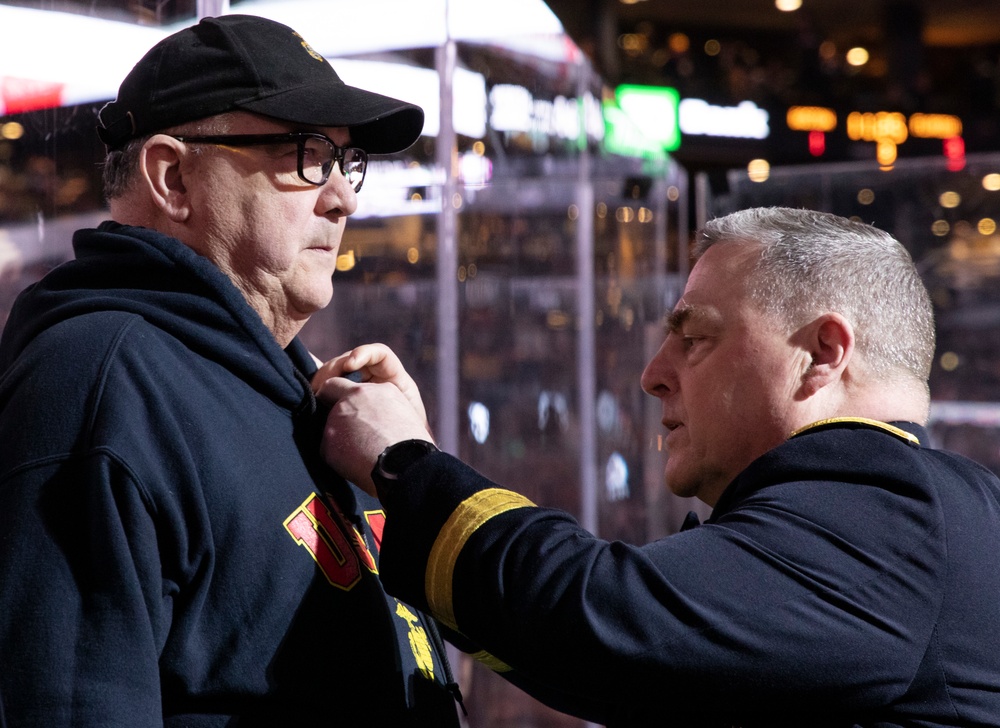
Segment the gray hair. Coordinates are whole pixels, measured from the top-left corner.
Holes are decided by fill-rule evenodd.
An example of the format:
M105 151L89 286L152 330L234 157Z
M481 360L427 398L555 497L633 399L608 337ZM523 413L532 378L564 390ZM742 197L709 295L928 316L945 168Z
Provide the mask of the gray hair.
M104 197L109 201L123 196L133 185L138 172L139 156L141 149L151 135L147 135L130 140L120 149L108 152L105 159L102 172Z
M934 355L935 333L931 300L909 253L894 237L878 228L828 213L780 207L746 209L709 221L701 232L694 252L699 256L711 245L726 243L760 244L760 254L748 283L751 301L786 323L791 331L824 312L838 312L854 325L857 349L874 379L883 380L892 374L905 371L926 385Z
M106 200L112 200L124 196L134 184L138 173L140 153L146 142L156 133L184 133L194 135L215 135L228 133L232 125L233 111L177 127L130 140L120 149L108 152L105 158L102 172L103 190Z

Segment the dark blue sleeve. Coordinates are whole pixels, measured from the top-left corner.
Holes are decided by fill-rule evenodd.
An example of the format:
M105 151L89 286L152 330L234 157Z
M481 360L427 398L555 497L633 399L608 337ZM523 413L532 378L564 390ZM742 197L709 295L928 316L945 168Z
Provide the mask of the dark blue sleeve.
M0 484L0 686L5 721L20 728L98 727L144 728L162 726L158 656L170 624L155 530L143 496L127 470L105 452L97 451L38 462L19 470Z
M582 530L566 513L533 506L515 493L498 486L449 456L441 454L420 459L385 501L387 520L382 553L382 576L388 590L423 607L510 666L526 680L571 700L559 702L561 709L583 715L597 710L619 726L665 714L666 705L677 719L763 715L776 704L791 714L813 715L818 704L852 715L883 705L904 692L926 648L941 599L934 588L942 560L934 513L918 494L853 484L789 484L748 500L722 520L643 546L603 541ZM846 510L816 519L833 486Z

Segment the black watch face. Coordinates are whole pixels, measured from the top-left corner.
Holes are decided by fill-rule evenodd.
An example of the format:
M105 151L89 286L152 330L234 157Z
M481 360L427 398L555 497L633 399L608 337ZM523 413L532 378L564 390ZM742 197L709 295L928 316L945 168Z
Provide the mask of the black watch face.
M394 478L404 471L410 464L429 452L436 449L430 442L419 440L413 440L400 443L390 447L384 454L380 468L384 476Z

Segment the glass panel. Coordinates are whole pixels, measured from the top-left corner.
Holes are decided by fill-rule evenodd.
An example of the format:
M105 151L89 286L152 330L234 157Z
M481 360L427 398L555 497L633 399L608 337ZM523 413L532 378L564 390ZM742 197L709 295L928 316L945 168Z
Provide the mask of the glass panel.
M61 2L57 13L52 3L28 0L18 3L0 3L0 28L16 30L5 37L0 50L0 327L6 321L11 304L20 290L72 255L70 240L75 229L94 226L106 217L101 181L104 148L95 133L97 111L114 96L120 77L116 69L123 68L121 76L160 35L157 27L194 18L194 0L127 3ZM114 57L105 63L100 54L109 47Z

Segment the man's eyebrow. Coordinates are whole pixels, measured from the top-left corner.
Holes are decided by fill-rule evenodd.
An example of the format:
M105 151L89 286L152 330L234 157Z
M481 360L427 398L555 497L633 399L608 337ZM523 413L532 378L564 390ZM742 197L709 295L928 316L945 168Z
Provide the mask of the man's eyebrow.
M666 319L666 328L668 332L678 332L686 321L694 314L694 309L689 306L681 306L673 310Z
M680 333L683 327L689 323L708 325L717 325L719 321L718 312L712 307L684 304L680 304L666 319L666 328L668 332Z

